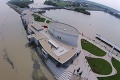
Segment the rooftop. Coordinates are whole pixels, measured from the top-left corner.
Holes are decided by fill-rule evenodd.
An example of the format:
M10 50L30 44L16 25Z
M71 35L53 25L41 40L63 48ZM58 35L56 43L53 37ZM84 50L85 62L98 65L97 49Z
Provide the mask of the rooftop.
M49 44L47 39L43 39L38 41L40 42L40 43L45 50L45 52L46 50L49 55L50 55L59 62L63 64L64 63L70 59L70 58L74 56L77 51L77 48L72 48L74 47L69 48L69 49L68 51L65 47L64 49L65 49L67 50L63 53L65 54L60 54L58 53L62 51L60 50L58 50L64 47L59 48L59 49L56 49L52 47L51 49L51 44Z
M33 28L31 25L34 25L30 23L28 26L28 28L34 32L36 34L33 34L26 37L31 38L33 37L37 39L37 41L38 39L40 43L46 52L59 62L63 64L64 63L74 56L77 52L77 48L64 43L64 42L58 40L49 34L48 29L44 29L44 27L42 31L40 31L40 32ZM55 45L55 47L52 46Z
M49 27L55 29L59 31L61 31L65 33L68 32L72 34L79 34L78 31L78 30L71 26L63 23L55 22L53 22L49 24Z

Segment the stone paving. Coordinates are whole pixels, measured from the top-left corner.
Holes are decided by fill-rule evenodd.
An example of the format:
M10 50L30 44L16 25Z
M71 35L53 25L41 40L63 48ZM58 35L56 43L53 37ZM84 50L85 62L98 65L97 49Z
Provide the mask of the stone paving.
M81 51L81 52L78 57L74 60L73 64L72 64L66 69L69 71L74 72L74 70L77 70L79 67L80 69L79 73L80 72L83 71L82 75L80 76L84 79L81 80L98 80L95 75L91 70L90 66L87 65L89 65L86 59L85 60L85 56L81 46L81 41L82 37L80 34L79 40L78 44L79 42L79 47ZM76 71L75 71L75 74L78 75ZM71 76L71 78L72 78L72 77ZM75 80L75 79L74 78L74 80ZM76 78L76 80L77 80L77 79Z

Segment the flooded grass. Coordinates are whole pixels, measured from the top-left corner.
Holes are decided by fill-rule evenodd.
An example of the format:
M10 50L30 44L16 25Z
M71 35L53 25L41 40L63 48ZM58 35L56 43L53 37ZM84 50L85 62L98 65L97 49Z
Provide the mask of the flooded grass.
M2 49L4 59L12 66L12 69L14 69L14 65L10 58L9 57L6 49L4 49L3 51Z
M38 70L34 70L32 76L33 80L46 80L48 79L44 77L44 75L40 69L36 69Z
M31 50L32 50L32 54L31 53L32 61L33 61L33 68L34 70L33 69L32 78L33 78L33 80L49 80L44 76L44 74L43 74L42 70L40 69L40 64L39 64L38 57L36 56L35 49L34 49L35 48L35 45L33 45L33 48ZM33 43L34 44L34 43Z

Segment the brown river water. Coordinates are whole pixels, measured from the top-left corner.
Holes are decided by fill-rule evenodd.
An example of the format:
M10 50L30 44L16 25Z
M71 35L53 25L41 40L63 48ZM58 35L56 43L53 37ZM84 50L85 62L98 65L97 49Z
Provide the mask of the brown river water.
M82 33L88 37L92 39L95 39L96 34L98 34L102 36L104 38L108 40L114 44L116 44L119 48L120 46L120 19L115 18L115 17L110 15L110 14L104 12L98 11L90 11L91 13L90 17L89 15L87 15L80 13L72 11L61 9L63 10L54 10L46 11L46 13L44 13L44 15L53 19L54 20L65 23L71 25L77 29L78 29L79 32ZM48 5L43 5L43 4L45 0L34 0L35 3L29 6L32 7L37 8L44 7L48 7ZM109 5L113 5L111 4L113 3L109 4ZM103 2L105 3L104 0ZM113 2L114 4L114 1Z
M31 59L31 51L29 47L26 47L28 41L26 37L26 33L22 24L20 17L21 16L8 6L6 5L4 0L0 0L0 80L32 80L33 63L33 62ZM91 14L93 15L89 16L80 13L72 12L74 11L60 10L50 10L52 11L48 11L43 15L45 15L61 22L63 22L71 25L78 29L80 33L83 33L89 37L94 38L96 34L100 34L103 37L109 40L113 43L120 47L120 20L119 20L112 16L106 13L102 12L92 11ZM48 79L49 80L53 80L53 78L52 76L45 67L41 65L41 68L43 72ZM43 4L44 0L35 0L35 4L31 6L36 6L37 2L38 3L43 6L42 2Z
M20 15L17 13L15 11L5 4L5 2L0 2L0 80L32 80L31 75L32 75L33 67L32 68L33 64L33 63L31 59L31 54L29 53L31 53L30 49L25 46L28 42L28 40L27 40L25 31L20 18ZM6 54L7 59L8 57L13 64L14 68L15 69L13 69L11 64L9 63L5 57Z
M22 24L22 22L19 14L16 12L6 4L6 1L2 0L0 2L0 80L32 80L33 64L33 62L31 56L31 50L28 46L27 48L27 43L29 43L29 42L26 37L26 33ZM41 60L40 63L40 67L46 78L48 78L48 80L54 80L54 78L51 73L47 70Z
M44 15L49 17L53 19L54 20L61 22L66 23L73 26L77 29L78 29L79 32L82 33L88 37L92 39L95 39L96 35L97 34L101 35L104 38L108 40L114 44L116 44L119 48L120 46L120 19L115 18L115 17L110 15L110 14L104 12L98 11L90 11L91 13L90 17L89 15L87 15L80 13L72 11L62 9L60 10L54 10L46 11L46 13L44 13Z
M31 59L31 54L29 53L31 53L30 49L25 46L28 42L28 40L27 40L25 31L20 18L20 15L17 13L15 11L5 4L4 0L3 2L0 2L0 80L32 80L31 75L32 75L33 67L32 68L33 64L33 63ZM14 69L13 69L11 64L8 62L6 58L9 58L10 62L12 62L14 67Z

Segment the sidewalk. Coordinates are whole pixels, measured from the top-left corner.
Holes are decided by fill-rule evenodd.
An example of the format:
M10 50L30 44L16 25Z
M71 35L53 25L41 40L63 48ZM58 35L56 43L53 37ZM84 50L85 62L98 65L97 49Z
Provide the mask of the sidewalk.
M90 66L88 67L89 64L85 62L87 62L87 59L86 61L85 56L81 46L81 41L82 37L81 34L78 40L79 40L78 44L79 42L78 46L79 45L78 47L80 48L81 52L78 57L74 60L73 64L72 64L66 69L69 71L74 72L74 70L78 70L76 69L80 68L80 72L83 71L82 75L80 76L84 79L82 80L88 80L86 79L91 80L98 80L94 73L92 72ZM76 80L77 80L77 79L76 78Z

